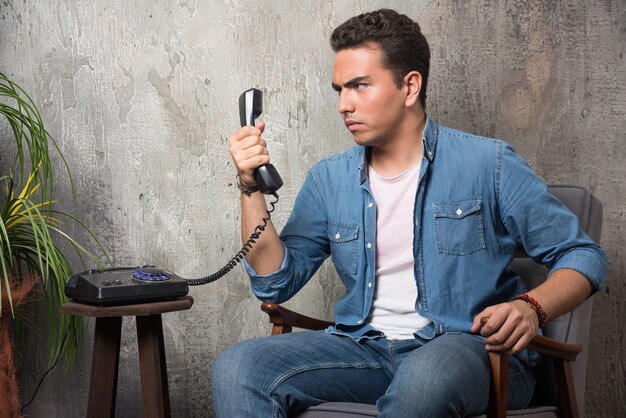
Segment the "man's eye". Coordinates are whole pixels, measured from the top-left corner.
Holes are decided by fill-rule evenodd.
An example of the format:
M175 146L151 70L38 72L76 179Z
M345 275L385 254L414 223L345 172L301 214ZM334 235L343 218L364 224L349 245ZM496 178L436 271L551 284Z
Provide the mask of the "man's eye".
M367 86L368 85L361 83L359 83L355 85L355 89L359 91L364 90Z

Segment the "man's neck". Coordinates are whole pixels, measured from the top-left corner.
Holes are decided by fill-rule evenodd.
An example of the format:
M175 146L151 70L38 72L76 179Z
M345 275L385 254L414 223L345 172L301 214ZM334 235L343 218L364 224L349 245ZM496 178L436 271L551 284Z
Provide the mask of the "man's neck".
M423 153L423 149L422 139L426 121L426 116L424 112L420 112L409 119L405 125L406 129L401 129L396 136L381 146L372 146L370 152L370 158L369 163L376 172L385 177L392 177L402 173L420 163Z

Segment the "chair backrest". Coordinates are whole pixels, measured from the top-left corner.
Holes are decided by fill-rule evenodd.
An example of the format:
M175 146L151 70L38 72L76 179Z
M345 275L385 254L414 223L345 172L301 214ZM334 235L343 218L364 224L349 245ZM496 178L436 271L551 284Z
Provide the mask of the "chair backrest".
M548 337L567 343L577 343L583 345L583 350L572 365L573 377L579 412L584 413L584 402L589 335L592 309L592 297L572 311L550 321L543 329L543 333ZM584 231L596 242L600 242L602 223L602 203L586 189L578 186L550 185L548 191L558 198L577 216ZM556 397L552 368L549 359L545 359L536 367L537 381L533 403L545 404L554 402ZM533 288L546 280L548 269L535 263L528 258L521 257L514 260L511 266L522 278L529 288Z

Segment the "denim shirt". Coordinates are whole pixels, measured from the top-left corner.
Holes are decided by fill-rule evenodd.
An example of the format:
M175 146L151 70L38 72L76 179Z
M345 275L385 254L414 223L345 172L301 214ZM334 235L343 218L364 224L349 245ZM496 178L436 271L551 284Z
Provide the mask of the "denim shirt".
M488 306L512 300L517 294L526 292L525 284L509 267L518 245L523 247L530 257L554 270L565 268L574 269L586 276L596 290L601 287L608 270L605 253L580 228L578 219L556 198L549 193L546 186L519 155L505 142L469 134L441 126L428 117L423 136L423 155L415 198L413 254L415 258L414 277L418 292L415 308L419 314L430 319L431 323L415 332L416 336L428 340L447 332L470 332L474 316ZM356 339L380 336L366 321L372 302L375 285L376 203L369 188L367 162L367 147L355 146L346 151L320 161L310 170L295 202L293 210L281 234L285 255L279 270L269 275L259 275L244 261L254 294L263 301L281 303L289 299L305 285L329 255L347 291L335 306L335 327L328 328L328 332L346 334Z

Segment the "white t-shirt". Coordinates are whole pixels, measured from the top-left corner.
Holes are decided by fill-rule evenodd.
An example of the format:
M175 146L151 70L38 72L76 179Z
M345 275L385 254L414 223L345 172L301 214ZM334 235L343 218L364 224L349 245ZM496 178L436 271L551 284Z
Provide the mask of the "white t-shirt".
M377 218L375 288L374 297L367 321L376 329L384 333L388 339L404 339L415 338L412 333L428 324L430 320L419 315L415 309L418 291L414 276L414 264L413 247L414 229L413 214L420 169L420 163L418 165L399 175L391 178L382 177L370 167L369 172L370 189L376 202Z

